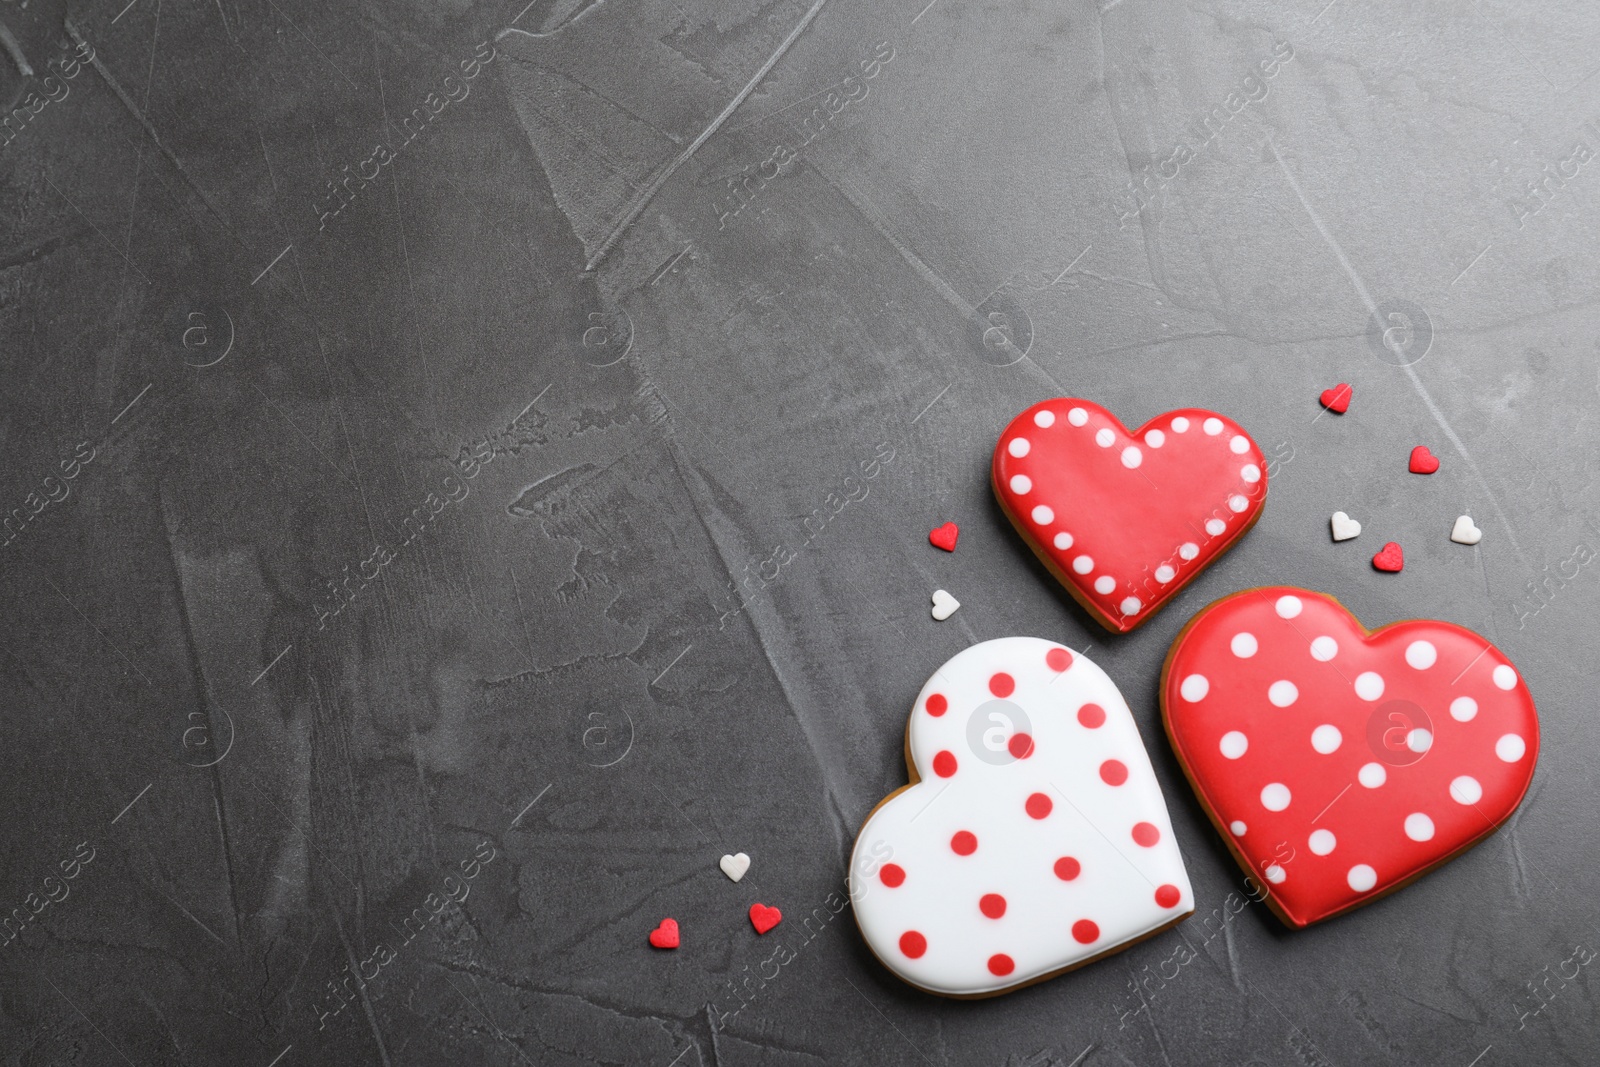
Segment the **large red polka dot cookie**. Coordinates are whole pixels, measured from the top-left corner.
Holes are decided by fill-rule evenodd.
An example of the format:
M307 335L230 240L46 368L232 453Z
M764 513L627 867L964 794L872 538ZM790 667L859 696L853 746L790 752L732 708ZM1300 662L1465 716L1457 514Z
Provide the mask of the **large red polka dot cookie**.
M1232 420L1201 408L1170 411L1129 432L1108 410L1083 399L1061 398L1040 402L1017 416L999 437L993 458L992 485L1003 510L1029 546L1076 599L1103 627L1125 633L1142 624L1253 526L1262 512L1267 490L1266 462L1257 444Z
M1174 641L1164 671L1160 694L1168 735L1199 799L1240 864L1266 888L1268 905L1288 925L1300 928L1348 911L1396 890L1489 835L1513 813L1531 781L1539 743L1535 706L1524 682L1502 652L1470 630L1443 621L1405 620L1370 633L1332 597L1294 587L1250 589L1221 599L1198 614Z
M1161 792L1131 713L1113 682L1087 658L1040 638L1012 637L973 645L944 664L918 694L908 725L905 750L912 783L878 805L858 835L851 866L851 896L856 920L871 950L900 978L931 993L981 998L1024 986L1125 948L1193 913L1193 897Z

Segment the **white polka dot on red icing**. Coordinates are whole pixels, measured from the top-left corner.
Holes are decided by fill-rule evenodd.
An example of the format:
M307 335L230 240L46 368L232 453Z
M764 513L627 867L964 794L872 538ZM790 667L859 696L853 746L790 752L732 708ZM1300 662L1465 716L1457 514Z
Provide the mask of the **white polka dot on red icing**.
M1281 865L1275 864L1271 864L1265 868L1264 873L1265 878L1271 883L1276 884L1281 884L1287 879L1287 873Z
M1121 461L1124 466L1129 469L1134 469L1140 466L1143 458L1141 450L1136 446L1126 446L1121 453Z
M1377 879L1376 871L1370 866L1365 864L1359 864L1351 867L1346 878L1351 889L1357 892L1367 892L1375 887Z
M1068 411L1068 422L1072 425L1078 427L1084 426L1088 420L1088 415L1085 409L1078 407L1074 407Z
M1125 616L1132 616L1137 614L1142 608L1142 603L1138 598L1129 596L1123 599L1120 605L1120 609Z
M1175 572L1171 566L1163 564L1155 568L1154 576L1159 583L1166 584L1170 582L1175 576Z
M1248 749L1248 738L1244 733L1234 730L1226 733L1220 738L1219 749L1223 756L1229 759L1237 760L1243 756Z
M1258 465L1251 463L1241 467L1240 474L1244 481L1253 484L1259 482L1261 477L1261 471Z
M1508 763L1515 763L1522 759L1526 751L1526 744L1522 737L1516 734L1508 733L1500 737L1495 744L1495 754L1501 760Z
M1179 547L1179 554L1182 559L1187 560L1193 560L1199 555L1199 546L1191 542L1187 542Z
M1058 550L1063 550L1070 549L1074 542L1072 535L1067 532L1063 531L1055 534L1053 541L1054 547Z
M1433 666L1437 659L1437 649L1432 643L1426 640L1417 640L1410 643L1405 650L1405 658L1408 665L1419 670L1425 670Z
M1378 788L1385 784L1387 777L1386 769L1381 763L1369 762L1361 767L1358 772L1358 780L1362 786L1371 789Z
M1291 619L1300 615L1303 609L1303 603L1299 597L1292 595L1282 595L1275 603L1275 610L1278 616L1285 619Z
M1040 525L1049 525L1053 522L1055 517L1052 509L1045 505L1039 505L1033 508L1031 515L1034 522Z
M1260 799L1263 807L1270 811L1280 812L1288 808L1291 802L1291 794L1287 785L1275 782L1269 784L1262 789Z
M1299 692L1294 683L1287 680L1277 680L1270 685L1268 691L1268 699L1275 707L1284 708L1291 706L1298 698Z
M1011 477L1009 484L1011 491L1018 495L1026 495L1032 490L1032 484L1031 480L1027 475L1018 474Z
M1254 635L1248 632L1241 631L1233 636L1230 642L1230 651L1237 657L1246 659L1252 657L1257 653L1259 645Z
M1165 435L1160 429L1152 429L1145 434L1145 441L1148 446L1154 448L1159 448L1163 446L1165 442Z
M1381 698L1385 690L1385 684L1381 675L1371 671L1366 671L1358 675L1354 682L1354 689L1357 696L1366 701L1371 702Z
M1413 841L1424 842L1432 839L1435 833L1435 827L1432 819L1424 813L1415 812L1406 816L1403 826L1406 836Z
M1310 645L1310 653L1314 659L1324 662L1334 659L1338 652L1338 646L1336 640L1329 636L1324 635L1313 639Z
M1311 738L1311 743L1314 750L1321 754L1327 755L1337 751L1342 742L1342 735L1338 728L1331 724L1321 724L1312 731Z
M1424 753L1431 748L1433 739L1432 734L1429 730L1422 728L1413 728L1406 733L1405 740L1406 746L1413 753Z
M1478 705L1476 700L1469 696L1459 696L1452 701L1449 708L1452 718L1460 722L1467 722L1472 720L1478 712Z
M1046 408L1035 413L1033 420L1036 426L1043 428L1049 428L1055 423L1055 414Z
M1027 456L1030 450L1030 443L1028 439L1024 437L1016 437L1011 440L1007 446L1009 452L1013 457L1020 458Z
M1449 787L1449 794L1458 804L1469 805L1476 804L1482 797L1482 787L1476 778L1468 775L1461 775L1452 780Z
M1115 433L1109 428L1102 428L1096 432L1095 441L1099 446L1109 448L1115 441Z
M1230 510L1236 513L1241 513L1247 509L1249 505L1248 499L1242 495L1234 495L1229 498L1228 503Z
M1193 674L1184 678L1180 686L1180 693L1184 699L1190 702L1197 702L1203 699L1209 691L1209 680L1202 675Z
M1493 682L1499 689L1508 691L1516 687L1517 681L1516 670L1507 664L1500 664L1493 669L1492 676Z
M1247 438L1241 435L1234 435L1230 441L1230 448L1233 453L1241 455L1249 451L1250 443Z
M1204 433L1210 436L1215 436L1221 433L1224 427L1220 419L1213 417L1209 417L1203 421L1202 428Z
M1315 855L1324 856L1333 852L1337 845L1336 836L1330 831L1324 828L1313 831L1308 838L1308 847Z
M1173 419L1171 425L1171 429L1175 432L1180 434L1186 432L1190 427L1190 419L1180 416Z
M1094 588L1096 592L1102 595L1107 595L1114 591L1116 584L1115 579L1108 575L1101 575L1094 581Z
M1225 531L1226 525L1223 520L1216 518L1211 518L1205 524L1205 529L1208 534L1214 536L1219 536Z
M1244 836L1247 832L1247 824L1240 820L1233 820L1230 825L1230 831L1235 837Z
M1072 562L1072 568L1077 574L1084 575L1091 573L1094 568L1094 562L1091 556L1085 555L1078 555Z

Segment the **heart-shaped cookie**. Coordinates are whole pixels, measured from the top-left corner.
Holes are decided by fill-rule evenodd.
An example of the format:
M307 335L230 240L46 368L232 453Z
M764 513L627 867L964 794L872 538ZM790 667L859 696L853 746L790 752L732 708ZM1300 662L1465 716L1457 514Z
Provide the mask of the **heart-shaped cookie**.
M680 941L680 933L678 924L674 918L664 918L655 930L649 934L649 941L652 946L662 949L675 949L679 947Z
M1017 417L1000 436L992 463L992 485L1003 510L1031 548L1085 609L1112 632L1127 632L1139 626L1245 533L1260 517L1268 485L1261 449L1233 421L1209 411L1187 408L1159 416L1132 432L1105 409L1086 400L1061 397L1036 404Z
M751 859L747 854L740 852L736 854L726 854L722 856L719 862L720 869L730 880L736 883L740 881L748 870L751 864Z
M931 602L931 616L938 621L943 621L947 619L961 606L959 601L951 594L941 588L932 593Z
M1436 472L1440 466L1440 460L1433 454L1427 446L1419 445L1411 450L1408 466L1409 472L1427 475Z
M1243 591L1215 602L1189 622L1169 651L1160 690L1168 735L1199 799L1241 866L1263 882L1271 909L1287 924L1300 928L1363 905L1407 884L1487 836L1513 813L1531 781L1540 740L1535 708L1527 687L1502 652L1473 632L1443 621L1405 620L1370 633L1331 596L1281 586Z
M1193 897L1160 789L1131 713L1114 683L1090 660L1050 641L1016 636L973 645L942 665L915 700L905 738L911 783L882 802L868 818L857 839L850 868L853 911L870 949L900 978L924 990L948 996L983 997L1011 990L1106 956L1168 927L1193 912Z
M1474 520L1468 515L1460 515L1454 523L1450 537L1452 541L1469 546L1478 544L1482 538L1482 530L1475 525Z
M751 905L748 914L753 927L759 935L764 935L779 924L782 919L782 913L778 908L767 906L758 902Z

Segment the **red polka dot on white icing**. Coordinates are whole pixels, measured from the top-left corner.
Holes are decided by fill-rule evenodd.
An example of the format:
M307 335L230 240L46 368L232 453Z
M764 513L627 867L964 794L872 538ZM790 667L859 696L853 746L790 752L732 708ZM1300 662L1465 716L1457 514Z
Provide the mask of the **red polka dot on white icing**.
M1507 733L1497 740L1495 747L1496 756L1503 761L1509 763L1514 763L1522 759L1526 750L1526 743L1520 735Z
M1338 645L1335 639L1329 636L1324 635L1313 639L1310 645L1310 653L1314 659L1324 662L1334 659L1338 652Z
M1072 567L1076 573L1085 575L1091 573L1094 568L1094 562L1091 556L1085 555L1079 555L1073 560Z
M1354 683L1354 688L1357 696L1366 701L1375 701L1382 697L1385 689L1385 684L1381 675L1371 671L1366 671L1358 675Z
M1170 565L1162 564L1155 569L1154 576L1159 583L1166 584L1170 582L1175 576L1175 571Z
M1230 448L1233 453L1238 454L1243 454L1249 451L1250 443L1248 439L1241 435L1234 435L1230 441Z
M1190 419L1180 416L1173 419L1171 425L1171 429L1175 432L1180 434L1186 432L1190 427Z
M1159 448L1163 446L1165 442L1165 435L1160 429L1152 429L1145 434L1145 441L1148 446L1154 448Z
M1012 476L1009 483L1011 491L1019 495L1025 495L1032 490L1032 483L1030 478L1025 475L1020 474Z
M1199 553L1198 545L1191 542L1187 542L1179 547L1179 556L1186 561L1195 559Z
M1088 420L1088 415L1085 409L1079 407L1075 407L1069 410L1068 416L1068 420L1071 425L1078 427L1084 426Z
M1225 531L1226 527L1225 522L1217 518L1211 518L1205 524L1205 529L1208 534L1214 536L1219 536Z
M1051 411L1047 409L1042 409L1035 413L1033 420L1036 425L1041 428L1049 428L1055 423L1055 414Z
M1410 840L1420 842L1431 840L1435 833L1435 827L1432 819L1424 813L1415 812L1406 816L1403 826L1405 834Z
M1314 750L1321 754L1330 754L1338 750L1342 742L1342 735L1336 726L1329 724L1321 724L1312 731L1311 738L1311 743Z
M1285 870L1281 865L1275 864L1270 864L1263 872L1265 877L1270 883L1277 884L1281 884L1286 880L1287 874Z
M1268 699L1275 707L1284 708L1291 706L1298 698L1299 692L1294 683L1287 680L1277 680L1270 685L1268 691Z
M1204 433L1210 436L1215 436L1221 433L1223 429L1223 424L1220 419L1213 417L1206 418L1202 425Z
M1472 720L1478 712L1478 705L1475 699L1469 696L1456 697L1451 703L1449 709L1452 717L1459 722L1467 722Z
M1500 689L1509 691L1517 685L1517 675L1515 669L1507 664L1502 664L1495 667L1492 676L1494 684Z
M1452 780L1449 787L1449 794L1458 804L1471 805L1476 803L1482 798L1482 786L1473 776L1463 775Z
M1283 595L1275 602L1275 611L1278 616L1285 619L1291 619L1300 615L1303 609L1303 603L1299 597L1292 595Z
M1123 614L1127 616L1132 616L1137 614L1142 608L1142 603L1138 598L1129 596L1123 599L1119 606Z
M1055 534L1053 542L1055 548L1059 550L1065 550L1070 548L1074 542L1072 535L1067 532L1063 531Z
M1357 892L1367 892L1375 887L1377 880L1376 872L1371 866L1364 864L1359 864L1352 867L1348 873L1347 881L1351 889Z
M1405 658L1408 665L1419 670L1424 670L1433 666L1437 659L1437 649L1432 643L1426 640L1417 640L1410 643L1405 650Z
M1115 579L1108 575L1102 575L1095 579L1094 588L1096 592L1102 595L1107 595L1114 591L1116 584Z
M1136 446L1126 446L1121 453L1121 461L1124 466L1129 469L1135 469L1141 465L1143 456L1141 450Z
M1052 509L1045 505L1038 505L1032 511L1031 515L1034 522L1040 525L1048 525L1052 523L1055 517Z
M1269 811L1280 812L1288 808L1291 801L1291 794L1289 789L1285 784L1275 782L1269 784L1262 789L1260 799L1263 806Z
M1370 789L1378 788L1385 784L1387 776L1386 769L1381 763L1369 762L1361 767L1358 772L1358 780L1361 785Z
M1312 832L1308 838L1308 847L1315 855L1324 856L1330 854L1337 846L1336 836L1330 831L1326 829L1319 829Z
M1219 749L1224 757L1235 760L1241 758L1248 749L1248 738L1244 733L1235 730L1224 733L1219 743Z
M1241 469L1240 474L1244 481L1253 484L1260 481L1261 475L1261 469L1255 464L1246 464Z
M1209 681L1204 675L1193 674L1184 678L1180 686L1180 693L1185 700L1191 702L1197 702L1203 699L1209 691Z
M1241 820L1233 820L1230 825L1230 830L1234 836L1244 836L1247 832L1247 824Z
M1010 454L1014 457L1021 458L1027 456L1030 450L1030 443L1027 438L1021 437L1016 437L1011 440L1007 446Z
M1414 728L1407 732L1405 740L1408 749L1415 753L1424 753L1432 746L1433 737L1429 730L1421 728Z
M1241 658L1251 658L1257 653L1259 645L1257 640L1253 634L1241 631L1230 640L1230 649L1235 656Z
M1115 433L1109 428L1102 428L1096 433L1095 440L1100 447L1109 447L1115 442Z

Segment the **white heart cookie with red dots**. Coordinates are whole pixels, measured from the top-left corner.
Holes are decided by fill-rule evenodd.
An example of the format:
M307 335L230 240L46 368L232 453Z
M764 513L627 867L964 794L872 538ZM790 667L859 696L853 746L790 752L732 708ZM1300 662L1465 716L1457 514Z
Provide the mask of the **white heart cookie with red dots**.
M1102 406L1078 398L1044 400L1018 415L1001 434L992 457L991 482L1000 506L1027 544L1074 598L1104 627L1123 634L1142 624L1245 534L1261 516L1267 492L1267 464L1259 447L1234 420L1210 411L1191 408L1168 412L1131 431Z
M1289 586L1246 590L1219 600L1195 616L1175 640L1166 663L1160 694L1168 735L1199 799L1241 866L1265 885L1269 907L1289 926L1302 927L1333 917L1395 891L1491 834L1513 814L1531 782L1540 740L1535 706L1525 683L1501 651L1472 631L1438 620L1408 620L1369 632L1333 597Z
M880 802L858 835L850 869L853 912L870 949L899 977L922 990L953 997L984 997L1018 988L1114 953L1183 919L1194 911L1192 892L1157 780L1131 713L1113 681L1086 657L1039 638L1011 637L973 645L944 664L925 685L914 703L905 738L911 784Z

